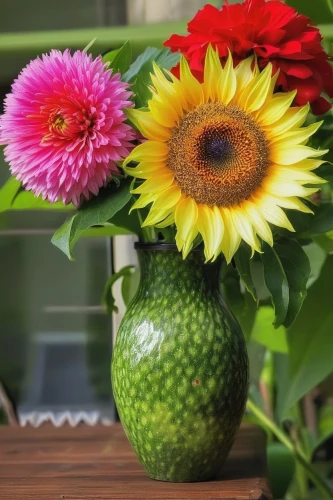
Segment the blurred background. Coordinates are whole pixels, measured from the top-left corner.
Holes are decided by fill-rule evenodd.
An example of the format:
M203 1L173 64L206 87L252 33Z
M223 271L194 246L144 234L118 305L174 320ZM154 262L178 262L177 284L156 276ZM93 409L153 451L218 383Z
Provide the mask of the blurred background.
M117 418L112 396L109 367L114 337L124 309L118 283L115 290L120 312L111 317L106 314L101 299L106 279L126 264L135 263L132 237L100 238L82 238L76 246L75 262L70 262L50 241L53 233L69 215L67 211L50 211L40 207L30 211L21 211L25 200L17 210L0 213L0 422L39 425L45 420L51 420L56 426L68 421L74 425L80 422L110 424ZM56 2L12 0L0 0L0 113L4 96L9 92L12 80L31 59L54 48L83 49L91 40L96 39L91 51L96 54L117 48L128 39L132 41L134 57L148 46L160 47L171 33L186 33L186 23L207 1L200 0L60 0ZM315 359L304 346L304 357L299 356L297 369L292 380L287 377L289 357L286 332L272 332L272 308L262 308L255 321L249 347L251 366L252 396L258 400L268 416L281 426L286 426L279 403L287 407L281 396L291 388L296 395L298 414L293 416L288 406L288 421L295 422L309 444L309 460L315 458L319 469L332 481L333 475L333 380L333 352L328 345L325 359L319 354ZM268 451L273 484L276 498L284 497L294 475L295 464L289 452L270 436ZM291 4L320 24L326 46L330 51L333 38L333 21L328 0L292 0ZM333 249L333 244L326 250L315 242L308 250L313 270L312 278L314 283ZM0 187L11 176L0 149ZM333 339L333 318L327 329ZM272 390L280 390L277 398L272 397ZM327 129L332 137L333 119L331 115L332 127ZM211 1L219 7L222 1ZM289 498L298 498L289 493Z

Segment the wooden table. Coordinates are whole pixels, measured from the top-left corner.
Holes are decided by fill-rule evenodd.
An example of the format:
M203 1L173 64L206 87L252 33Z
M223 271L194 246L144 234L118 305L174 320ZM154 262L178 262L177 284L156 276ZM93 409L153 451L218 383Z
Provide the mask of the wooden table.
M47 425L39 428L0 427L0 500L164 500L170 499L195 500L244 500L271 500L272 498L266 478L265 437L262 431L253 426L243 424L233 449L219 479L214 481L198 483L170 483L155 481L148 478L129 445L120 424L116 424L110 427L93 427L81 426L73 429L68 427L56 428Z

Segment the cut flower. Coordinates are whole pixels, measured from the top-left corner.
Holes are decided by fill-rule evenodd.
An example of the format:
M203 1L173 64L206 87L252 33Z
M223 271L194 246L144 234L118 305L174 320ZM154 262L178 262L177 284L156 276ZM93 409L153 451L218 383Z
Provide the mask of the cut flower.
M53 49L50 54L34 60L24 69L12 86L12 92L5 98L5 113L0 118L0 144L6 145L5 156L10 165L12 174L37 196L41 195L52 203L60 199L66 204L72 201L77 206L92 194L97 195L100 187L106 185L114 173L119 172L115 162L128 155L135 132L125 123L126 117L123 110L133 104L128 100L132 93L126 89L127 84L120 81L120 74L113 75L100 58L93 60L91 55L78 51L71 55L69 49L63 53Z
M333 98L333 71L326 54L321 45L322 38L318 29L312 25L310 19L298 13L291 7L280 1L254 0L246 0L242 3L230 5L226 2L220 9L209 4L199 11L188 25L189 35L183 36L174 34L164 44L174 52L179 51L185 55L192 70L198 79L202 78L205 55L209 44L217 49L221 58L225 59L230 49L236 64L252 54L256 55L261 70L271 61L274 73L279 70L277 85L283 91L297 90L296 105L304 105L310 101L314 114L323 114L331 108L331 104L320 94L324 91ZM179 68L175 68L176 76Z
M141 195L132 208L142 208L152 203L148 216L144 222L145 226L167 227L175 222L177 229L176 242L185 259L199 233L203 239L206 260L214 259L222 252L229 262L243 240L255 251L261 251L260 238L272 246L273 238L269 223L294 231L283 208L311 212L299 199L318 191L317 187L304 187L308 184L317 184L324 181L311 172L323 162L310 157L321 157L324 152L306 146L307 140L319 128L320 122L300 129L308 114L309 106L290 108L296 92L273 94L278 74L273 77L270 63L261 73L252 56L234 68L231 54L223 69L217 53L210 47L207 53L202 85L191 73L186 59L182 57L180 65L180 79L156 66L152 75L153 95L148 104L149 110L127 110L128 117L148 140L135 148L124 162L124 169L129 175L145 181L131 192ZM134 167L130 166L131 161L139 164Z

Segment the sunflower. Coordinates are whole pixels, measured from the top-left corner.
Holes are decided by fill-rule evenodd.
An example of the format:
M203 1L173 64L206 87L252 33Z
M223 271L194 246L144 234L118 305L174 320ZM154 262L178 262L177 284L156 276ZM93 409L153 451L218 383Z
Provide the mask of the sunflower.
M206 56L203 84L194 77L185 58L181 58L179 79L155 65L152 77L152 97L146 110L127 110L128 117L148 140L135 148L127 158L123 166L127 174L145 181L131 192L140 195L132 207L137 209L153 204L142 226L166 227L174 223L177 229L176 244L185 259L200 234L203 240L206 260L214 260L221 252L230 261L243 239L255 251L261 252L261 240L273 245L271 224L290 230L294 230L283 209L294 209L306 212L312 212L298 197L308 197L319 189L305 185L326 182L311 172L324 162L314 159L326 153L306 146L308 139L319 128L320 122L301 128L309 112L309 105L302 107L290 107L297 92L273 93L278 74L272 75L271 63L260 73L256 60L251 56L234 68L231 53L223 68L217 53L210 46ZM130 166L130 162L137 162L136 166Z

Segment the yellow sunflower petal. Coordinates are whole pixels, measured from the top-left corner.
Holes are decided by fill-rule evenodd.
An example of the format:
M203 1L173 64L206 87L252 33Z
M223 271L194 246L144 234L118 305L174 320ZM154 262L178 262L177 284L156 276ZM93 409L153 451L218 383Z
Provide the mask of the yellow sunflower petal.
M176 126L180 118L180 117L172 106L169 101L163 101L158 95L154 95L152 99L148 101L148 106L151 113L156 122L163 126L172 128Z
M158 228L165 228L173 224L175 220L174 217L174 213L170 213L162 222L154 225Z
M324 179L311 172L304 170L298 169L294 169L290 167L277 166L274 171L274 175L278 177L279 179L287 181L291 180L296 181L303 184L321 184L328 182Z
M224 231L223 238L221 244L221 250L224 255L228 264L230 262L238 249L241 241L240 233L235 229L230 213L229 209L223 207L220 211L223 219L224 225Z
M272 176L267 178L263 182L263 187L267 193L280 197L293 197L295 196L306 197L318 191L318 188L307 188L303 186L297 182L289 179L288 180L277 177Z
M142 227L153 226L160 222L165 220L165 219L170 213L170 211L156 210L151 209L148 215L142 224Z
M145 193L140 196L131 207L130 212L131 212L136 209L140 209L146 207L146 206L154 201L155 201L156 195L151 193Z
M223 236L224 225L222 217L217 207L211 208L205 205L198 205L198 214L197 227L202 236L204 244L204 253L207 261L211 260L217 257Z
M185 246L187 254L197 232L197 228L198 208L196 202L191 198L184 198L177 206L175 212L175 222L177 229L176 241L177 245L179 251L182 251Z
M295 197L280 197L280 198L270 196L271 200L278 206L279 206L283 208L297 210L302 212L307 213L313 214L313 211L299 199Z
M288 93L276 94L272 99L268 100L266 104L256 112L255 118L258 123L263 126L270 126L281 118L286 113L294 99L296 94L296 91Z
M165 168L166 171L162 173L157 176L150 178L141 185L131 191L134 194L140 194L149 193L156 192L154 193L160 192L168 188L174 181L174 175L170 171L168 172Z
M194 106L200 105L204 100L204 96L202 87L198 80L193 76L190 69L187 61L184 56L181 56L180 67L180 79L182 83L183 92L184 96L188 103Z
M187 259L186 258L190 252L192 250L194 241L198 234L198 231L196 226L193 226L193 227L188 236L187 241L184 242L182 252L183 259ZM176 238L176 242L177 244L177 240Z
M249 113L256 111L265 103L270 87L271 80L272 66L270 62L261 73L253 80L246 86L242 93L240 101L242 109Z
M270 85L267 96L266 100L270 99L275 91L276 85L280 72L279 68L275 73L276 74L272 75Z
M170 187L165 190L160 192L158 197L154 203L153 208L155 210L166 210L170 209L175 206L178 202L181 196L181 191L179 187L174 182Z
M273 237L272 232L266 220L258 209L255 203L248 201L244 203L244 208L246 212L248 217L252 224L257 234L266 242L271 246L273 246Z
M165 166L165 162L157 162L153 163L141 162L135 167L124 167L125 172L129 175L133 177L144 179L148 179L150 177L154 176L160 172Z
M295 231L284 211L278 206L270 199L266 199L261 201L259 208L261 208L262 214L268 222L272 223L276 226L284 228L292 232Z
M156 122L151 113L130 108L126 110L126 114L128 118L138 129L145 137L153 141L167 141L170 137L170 129Z
M183 112L182 101L179 97L178 87L175 84L174 80L170 78L170 72L163 70L155 63L153 63L154 71L155 75L151 75L152 83L157 93L162 101L168 101L178 115L182 116Z
M246 215L245 211L238 207L230 210L230 214L232 218L235 228L239 234L242 239L255 251L260 252L261 248L260 243L256 235L252 224L250 219Z
M205 100L207 103L210 98L213 102L217 99L219 82L222 76L222 68L220 60L217 52L209 45L205 61L204 74L204 83L202 84Z
M316 150L307 146L300 145L296 145L292 147L282 144L273 143L270 148L271 159L273 163L284 165L291 165L299 162L307 158L312 157L318 157L322 156L328 152L328 150Z
M259 70L256 62L254 65L254 56L252 56L242 61L237 65L235 69L235 73L237 84L237 95L241 94L241 92L253 78L254 74L252 67L254 66L256 69L256 74L258 74Z
M293 169L299 169L309 171L315 170L316 169L326 162L325 160L306 159L302 161L294 164L292 166Z
M139 145L135 148L133 150L128 157L124 160L123 167L125 167L132 161L138 162L146 160L149 161L161 159L165 159L169 151L169 147L164 143L157 141L148 141Z
M285 112L285 114L277 121L272 124L268 124L265 128L265 131L269 138L278 136L292 129L299 127L304 123L309 112L310 107L309 103L303 107L299 108L297 107L291 108Z
M220 209L216 206L215 205L212 209L214 214L214 228L215 240L213 260L214 262L220 253L220 248L222 243L224 232L224 220L221 214L221 213Z
M278 143L284 146L292 146L300 144L304 144L311 136L317 132L321 125L322 125L323 121L314 123L306 127L295 129L297 130L290 131L280 135L274 139L271 139L271 144Z
M230 103L235 95L237 87L237 81L235 71L233 67L233 61L230 51L228 58L222 73L219 79L215 85L217 92L217 97L220 102L226 105Z

